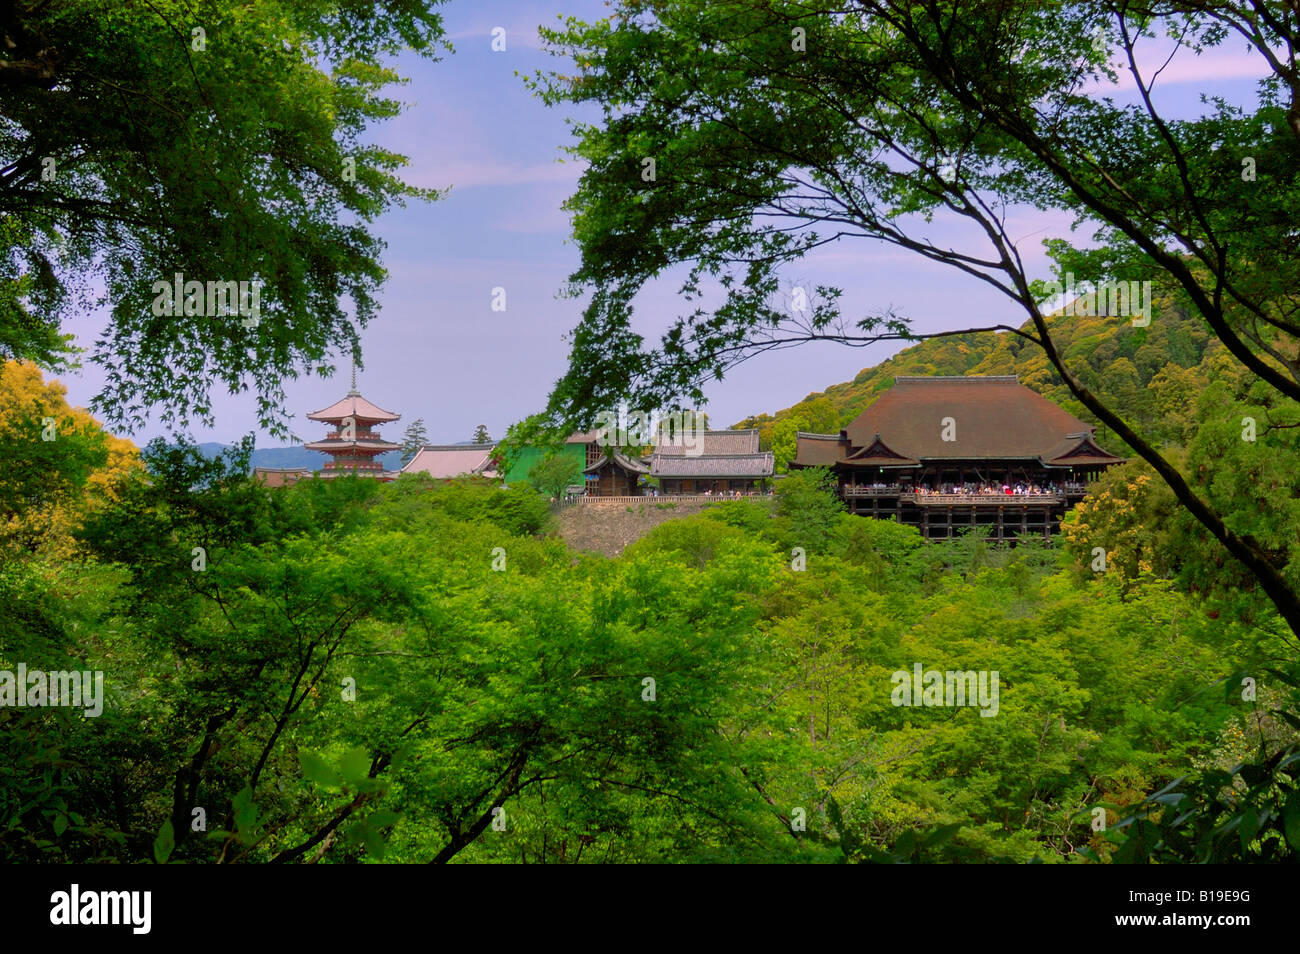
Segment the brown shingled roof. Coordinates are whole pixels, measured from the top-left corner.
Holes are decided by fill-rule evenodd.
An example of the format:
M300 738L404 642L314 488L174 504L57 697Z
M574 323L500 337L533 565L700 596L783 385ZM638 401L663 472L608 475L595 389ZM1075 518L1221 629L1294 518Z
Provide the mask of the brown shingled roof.
M1067 436L1091 433L1090 427L1044 397L1018 383L1016 376L928 377L899 376L894 385L845 428L851 447L869 447L878 435L893 452L916 459L1052 459ZM954 419L955 440L943 441L944 418Z
M796 455L792 463L797 466L812 467L822 466L827 467L832 466L851 450L842 440L841 435L832 435L802 432L796 432Z
M1123 459L1101 448L1088 433L1070 435L1042 457L1045 466L1078 466L1115 463Z

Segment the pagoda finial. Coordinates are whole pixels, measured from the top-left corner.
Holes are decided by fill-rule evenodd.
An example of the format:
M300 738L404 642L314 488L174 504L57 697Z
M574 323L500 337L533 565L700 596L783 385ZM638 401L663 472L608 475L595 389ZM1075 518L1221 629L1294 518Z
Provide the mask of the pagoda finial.
M356 379L356 370L355 359L353 359L351 366L351 387L348 395L359 395L359 391L357 390Z

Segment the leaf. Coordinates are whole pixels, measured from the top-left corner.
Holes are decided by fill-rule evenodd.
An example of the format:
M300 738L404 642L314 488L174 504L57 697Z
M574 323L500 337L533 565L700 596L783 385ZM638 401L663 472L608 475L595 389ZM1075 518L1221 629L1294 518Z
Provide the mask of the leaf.
M169 818L163 825L154 843L154 857L157 864L166 864L175 846L174 832L171 820Z
M258 810L253 800L251 788L246 784L235 797L233 801L234 814L237 830L241 833L248 833L256 824L258 816Z
M354 784L368 779L369 775L371 760L366 750L360 747L355 747L347 750L342 757L339 764L339 775L345 783Z
M1283 829L1287 842L1292 848L1300 850L1300 790L1293 790L1287 798L1282 810Z
M1273 714L1279 716L1294 728L1300 729L1300 718L1293 714L1284 710L1276 709L1271 710Z
M61 837L68 827L68 817L61 813L54 816L52 824L56 837Z
M1300 677L1295 674L1272 668L1267 668L1266 671L1287 685L1296 688L1300 688Z
M357 838L363 845L368 855L372 856L376 860L382 860L387 846L381 831L367 820L359 824L356 834Z
M962 823L954 823L939 827L927 834L923 842L924 848L933 848L949 840L956 835L959 830L963 827Z
M308 780L324 787L330 788L340 786L341 780L337 772L325 760L314 754L306 752L301 752L299 758L304 777Z
M1247 851L1250 843L1254 838L1260 827L1260 822L1257 810L1252 806L1246 809L1242 814L1238 832L1243 853Z

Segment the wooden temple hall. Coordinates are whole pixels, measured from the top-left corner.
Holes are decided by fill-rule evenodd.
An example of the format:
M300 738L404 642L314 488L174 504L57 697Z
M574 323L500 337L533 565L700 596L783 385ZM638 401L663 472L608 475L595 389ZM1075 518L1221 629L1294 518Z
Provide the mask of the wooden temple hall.
M1028 534L1048 536L1057 531L1064 512L1085 495L1089 481L1123 459L1098 446L1091 427L1019 382L1016 376L934 377L903 377L838 434L799 433L792 468L826 466L836 475L839 492L851 513L893 519L919 528L927 539L952 537L971 527L989 527L993 539L1009 539Z

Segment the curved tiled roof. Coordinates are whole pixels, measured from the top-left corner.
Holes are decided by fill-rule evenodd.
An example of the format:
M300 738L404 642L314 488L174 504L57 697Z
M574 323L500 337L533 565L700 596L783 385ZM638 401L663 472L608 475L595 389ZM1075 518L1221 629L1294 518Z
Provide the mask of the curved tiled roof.
M345 397L326 408L307 414L308 419L328 422L341 420L347 417L351 417L359 421L390 422L400 419L400 415L384 410L361 396L358 392L350 391Z
M424 473L435 478L447 478L470 474L479 474L491 477L496 473L488 468L496 444L444 445L424 445L408 463L401 468L401 473Z
M339 438L328 438L320 441L308 442L303 444L304 449L319 451L325 453L332 453L354 447L358 449L384 451L400 449L402 445L384 440L375 435L352 440L346 440Z
M676 454L667 455L656 453L651 458L650 474L655 477L678 478L710 477L715 478L764 478L774 476L774 455L771 451L749 454L687 456Z
M755 429L729 430L708 430L695 435L687 434L691 437L699 436L703 440L689 448L681 437L676 438L673 443L664 442L656 445L654 453L666 456L721 456L759 453L759 431Z
M602 458L584 469L584 473L595 473L612 463L632 473L645 474L649 473L649 468L645 465L632 459L621 453L616 452L613 454Z

